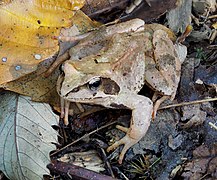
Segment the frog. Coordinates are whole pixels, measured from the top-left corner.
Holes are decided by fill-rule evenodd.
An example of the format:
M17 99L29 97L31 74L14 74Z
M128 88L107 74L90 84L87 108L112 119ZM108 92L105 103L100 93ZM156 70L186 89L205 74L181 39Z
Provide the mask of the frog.
M124 156L128 149L141 140L147 132L152 119L161 103L168 98L174 99L180 78L181 66L181 62L180 57L174 45L168 29L162 25L145 25L144 21L140 19L134 19L129 21L116 24L106 27L105 26L89 34L75 46L69 50L70 58L63 63L61 67L62 72L57 81L57 91L61 98L61 117L64 118L64 123L68 125L68 111L70 102L82 103L103 106L107 108L120 109L128 109L132 111L129 129L118 124L117 128L126 133L125 136L107 148L108 153L123 144L124 146L119 156L118 163L122 163ZM156 91L152 100L148 97L137 94L145 84L146 84ZM155 99L159 95L163 96L159 99Z

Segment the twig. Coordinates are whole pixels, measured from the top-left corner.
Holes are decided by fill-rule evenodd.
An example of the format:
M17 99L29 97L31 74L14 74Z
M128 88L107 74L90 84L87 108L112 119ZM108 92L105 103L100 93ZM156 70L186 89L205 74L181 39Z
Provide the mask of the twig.
M97 132L98 131L102 130L103 129L116 123L118 122L116 121L113 122L106 125L102 126L99 128L89 133L84 135L71 143L56 151L49 156L54 156L55 155L61 151L62 151L76 143L81 140Z
M111 175L114 179L115 177L115 176L112 169L111 165L106 155L106 152L105 151L101 146L100 149L103 155L104 161L107 167L108 171Z
M98 173L81 167L74 165L70 163L60 162L62 161L57 161L55 160L47 166L49 169L55 173L62 174L69 177L71 179L90 180L88 179L95 180L102 180L100 179L107 180L116 180L116 179L109 176Z
M217 49L217 45L210 45L206 47L209 49Z
M211 122L209 122L209 125L215 129L216 130L217 130L217 126Z
M210 19L217 18L217 15L212 15L207 18Z
M165 106L159 108L158 110L166 109L174 107L184 106L189 105L202 103L206 102L217 101L217 98L209 98L211 99L206 99L193 101L189 102L184 102L176 104L173 104Z

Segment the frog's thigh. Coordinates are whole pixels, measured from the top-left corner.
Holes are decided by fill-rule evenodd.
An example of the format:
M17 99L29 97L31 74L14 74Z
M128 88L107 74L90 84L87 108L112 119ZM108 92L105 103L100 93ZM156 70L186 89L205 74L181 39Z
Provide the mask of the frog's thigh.
M153 88L155 90L160 92L164 92L166 88L170 86L168 84L162 73L158 70L155 62L152 58L148 57L146 57L145 70L145 79L149 86Z

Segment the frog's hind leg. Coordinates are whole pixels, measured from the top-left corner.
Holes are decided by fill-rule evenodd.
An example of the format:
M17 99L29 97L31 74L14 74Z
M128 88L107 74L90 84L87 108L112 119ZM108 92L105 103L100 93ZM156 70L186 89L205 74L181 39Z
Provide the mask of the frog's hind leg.
M152 120L154 120L156 116L157 111L162 102L163 102L171 97L166 95L165 95L161 97L161 98L157 100L156 101L157 95L158 94L154 94L153 98L152 99L152 100L156 100L155 102L154 104L152 116Z
M116 148L121 145L125 145L124 146L119 157L119 164L121 164L125 154L130 147L131 147L139 141L146 133L150 124L151 116L151 114L153 110L153 105L152 101L148 98L143 96L137 95L122 94L119 98L120 98L120 102L116 101L117 103L125 106L132 110L132 116L130 126L129 128L124 127L120 126L115 126L119 129L126 133L126 135L121 139L113 144L113 145L109 146L107 150L108 152Z
M152 97L152 102L158 101L157 100L159 97L160 96L158 92L156 91L155 91Z

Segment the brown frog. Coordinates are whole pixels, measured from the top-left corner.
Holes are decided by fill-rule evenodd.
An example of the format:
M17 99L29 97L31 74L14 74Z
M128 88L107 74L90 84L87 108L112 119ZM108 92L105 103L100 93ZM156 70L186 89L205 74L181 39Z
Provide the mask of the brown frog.
M63 72L60 76L57 83L57 90L61 98L61 106L62 108L61 115L65 117L65 124L68 124L68 110L70 102L89 103L87 104L100 105L110 108L124 108L132 110L132 116L129 128L119 126L117 127L126 133L126 135L107 149L109 151L114 149L120 145L125 144L119 158L119 163L121 163L126 152L130 147L138 142L147 132L152 117L156 112L161 102L170 97L172 100L175 96L180 77L181 64L179 56L173 43L169 37L170 31L165 27L161 25L144 25L143 21L139 19L135 19L130 21L107 27L103 27L98 30L91 33L85 38L80 41L77 45L70 49L70 59L63 63L62 68ZM153 108L153 102L147 97L137 94L143 86L145 82L156 91L156 93L163 96L156 101Z

